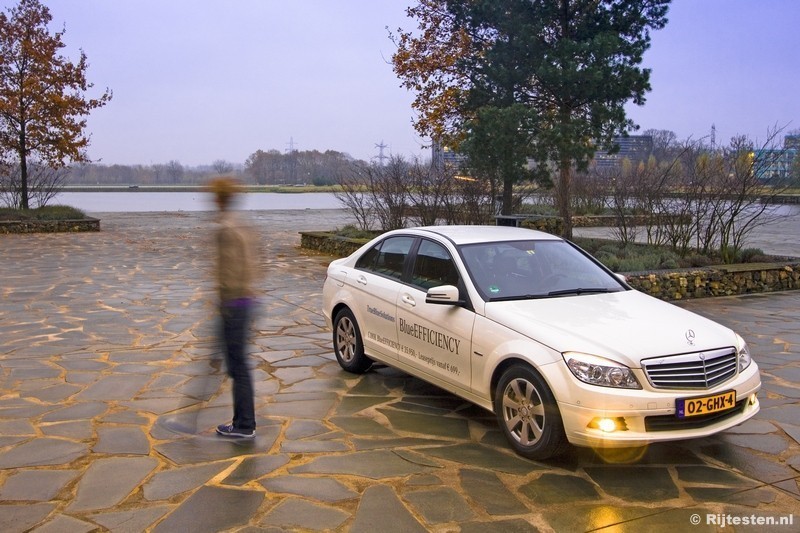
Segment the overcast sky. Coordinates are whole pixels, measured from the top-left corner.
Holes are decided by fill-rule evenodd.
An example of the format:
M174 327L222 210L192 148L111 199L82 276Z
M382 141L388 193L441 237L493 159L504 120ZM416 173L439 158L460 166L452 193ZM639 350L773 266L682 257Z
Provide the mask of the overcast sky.
M113 101L89 116L90 157L106 164L156 164L175 160L190 166L208 164L220 158L240 165L257 149L298 150L337 150L365 160L377 156L379 142L386 144L385 154L428 155L425 140L413 131L412 95L401 87L388 62L394 50L387 29L416 27L404 14L409 0L45 0L53 16L53 30L66 26L64 54L74 60L80 47L88 56L92 97L108 86L114 93ZM736 133L763 140L770 128L787 126L787 131L800 128L800 0L673 0L666 28L654 33L652 46L645 56L644 66L652 69L651 89L644 107L628 106L629 116L643 128L669 129L681 139L708 136L714 123L717 143L725 143ZM0 0L4 10L17 1Z

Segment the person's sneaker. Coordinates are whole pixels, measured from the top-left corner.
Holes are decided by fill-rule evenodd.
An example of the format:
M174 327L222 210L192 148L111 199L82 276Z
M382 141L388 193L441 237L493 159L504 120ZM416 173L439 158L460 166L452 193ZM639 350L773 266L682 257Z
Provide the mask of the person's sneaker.
M255 438L255 430L245 430L237 429L230 423L228 424L222 424L216 427L216 433L222 436L228 437L243 438Z

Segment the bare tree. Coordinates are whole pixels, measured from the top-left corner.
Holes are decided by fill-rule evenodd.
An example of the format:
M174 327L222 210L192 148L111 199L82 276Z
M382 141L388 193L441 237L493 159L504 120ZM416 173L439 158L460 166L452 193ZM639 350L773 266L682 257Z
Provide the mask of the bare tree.
M455 172L450 166L444 165L425 164L416 158L408 168L409 183L408 194L409 200L414 212L414 218L422 225L435 225L437 221L444 218L444 208L446 199L452 192Z
M677 136L673 131L657 129L649 129L642 132L643 135L652 137L653 145L651 155L655 158L657 162L674 161L682 151L682 145L678 140Z
M374 196L370 188L369 166L365 164L355 164L346 171L341 173L336 181L340 190L334 191L334 195L337 199L354 217L360 229L365 230L370 230L374 219L373 200Z
M448 224L466 224L470 225L487 224L495 213L495 193L497 189L491 180L468 176L454 176L452 192L444 198L444 205L446 217Z
M180 183L182 178L184 174L184 169L180 162L176 160L172 160L168 162L165 168L166 174L170 183L175 184Z
M775 129L770 131L766 141L757 147L745 136L735 136L724 152L724 170L720 180L720 189L724 199L716 213L719 230L719 253L726 263L734 262L742 248L746 238L754 229L774 221L777 216L773 198L787 188L786 184L774 184L767 186L761 177L767 175L767 170L781 160L785 149L779 148L776 140L781 130Z
M409 166L403 157L394 155L389 158L388 163L383 166L372 165L367 167L371 190L374 197L373 206L374 213L383 231L405 227L408 215L409 193Z
M612 231L614 237L624 244L635 242L638 234L638 229L630 215L634 212L636 204L640 201L639 188L640 173L636 171L629 160L623 160L622 165L609 168L594 168L590 176L599 183L608 183L608 205L615 218L615 225Z
M227 174L233 171L233 164L227 161L221 159L217 159L212 163L212 167L215 173L219 175Z
M30 208L45 207L62 189L69 171L63 168L54 168L40 163L30 163L28 167L27 191L28 195L28 204ZM20 176L21 172L20 166L4 165L2 175L0 175L0 197L6 206L17 209L22 208L23 193Z
M576 172L573 176L573 197L572 199L574 212L588 214L598 214L604 211L606 204L605 198L606 188L606 182L596 178L600 177L597 173L587 172Z

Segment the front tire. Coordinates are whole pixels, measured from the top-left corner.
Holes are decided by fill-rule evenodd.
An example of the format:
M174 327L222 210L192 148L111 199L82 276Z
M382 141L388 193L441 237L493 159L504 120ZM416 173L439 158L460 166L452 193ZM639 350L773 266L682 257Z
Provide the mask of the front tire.
M347 307L336 313L333 324L333 344L336 357L341 367L348 372L359 374L366 372L373 363L364 353L363 342L358 324L352 312Z
M539 373L527 365L518 364L509 368L502 374L495 392L494 407L498 422L507 439L516 452L523 457L534 460L544 460L561 454L569 448L559 411L552 392Z

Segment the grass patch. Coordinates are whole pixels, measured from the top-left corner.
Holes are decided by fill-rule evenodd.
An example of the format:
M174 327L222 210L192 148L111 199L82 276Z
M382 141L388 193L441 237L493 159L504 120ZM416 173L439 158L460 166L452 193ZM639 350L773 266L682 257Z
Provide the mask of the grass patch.
M27 210L8 208L0 208L0 221L37 221L81 220L87 218L84 212L74 207L59 205L51 205Z

